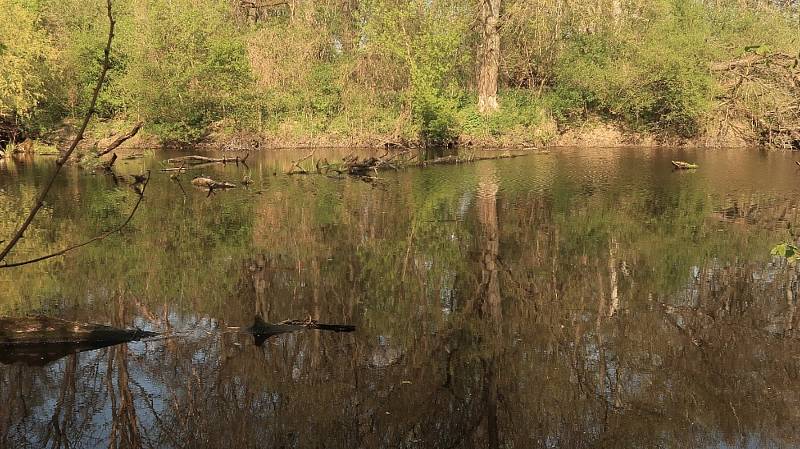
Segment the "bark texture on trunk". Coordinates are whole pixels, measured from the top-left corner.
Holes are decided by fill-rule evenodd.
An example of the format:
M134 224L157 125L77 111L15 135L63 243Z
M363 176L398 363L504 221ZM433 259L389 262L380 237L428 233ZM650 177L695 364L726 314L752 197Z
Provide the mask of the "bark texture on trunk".
M499 24L501 0L481 0L481 43L478 54L478 108L481 113L491 113L499 109L497 98L500 46Z

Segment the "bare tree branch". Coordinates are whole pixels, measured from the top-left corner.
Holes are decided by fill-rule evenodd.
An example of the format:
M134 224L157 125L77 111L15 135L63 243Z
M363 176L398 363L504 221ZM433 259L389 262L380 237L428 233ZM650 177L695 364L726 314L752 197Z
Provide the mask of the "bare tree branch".
M91 102L78 133L75 137L70 146L56 161L56 168L48 180L44 188L39 194L33 207L25 220L0 253L0 262L4 260L17 244L33 221L36 215L43 206L46 197L54 183L63 166L71 156L78 144L83 138L84 133L94 113L100 91L105 81L107 73L110 67L110 56L112 41L114 36L115 22L112 12L112 0L106 0L107 6L107 13L109 21L109 32L106 46L104 52L104 58L102 68L96 85L94 89Z
M94 237L86 241L68 247L54 253L21 262L8 263L4 262L0 262L0 269L16 267L30 264L42 261L63 255L73 250L81 248L95 242L100 241L118 232L120 232L127 226L134 216L138 209L144 197L144 192L150 180L150 176L148 172L148 176L142 184L142 188L136 191L139 196L137 201L127 218L122 224L112 230Z
M97 153L97 157L103 156L113 151L117 148L123 143L136 135L139 131L143 125L143 122L138 122L128 133L123 135L119 137L113 142L103 150Z

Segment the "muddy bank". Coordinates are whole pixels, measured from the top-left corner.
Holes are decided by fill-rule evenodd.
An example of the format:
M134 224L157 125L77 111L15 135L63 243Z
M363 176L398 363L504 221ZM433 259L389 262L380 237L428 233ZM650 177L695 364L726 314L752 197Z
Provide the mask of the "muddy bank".
M594 147L622 147L629 146L652 147L693 147L710 148L759 146L760 138L745 122L734 126L722 119L712 122L701 135L690 138L635 131L616 123L594 119L577 125L559 128L554 122L548 123L533 131L522 133L512 133L496 136L462 135L454 145L460 147L515 149L569 146ZM301 138L289 138L250 132L226 133L213 132L197 143L165 142L146 132L146 124L144 129L114 150L122 157L146 149L160 148L167 149L192 149L198 151L247 151L326 148L403 149L420 148L420 140L399 138L395 136L375 134L360 136L320 135ZM128 131L129 124L121 124L115 128L93 133L80 143L79 152L83 154L92 153L106 147ZM16 145L16 151L29 151L37 153L36 148L60 149L67 146L72 136L71 127L66 126L58 131L38 138L36 145Z
M755 132L749 133L737 131L742 128L716 126L710 126L699 136L688 138L650 133L645 133L629 130L617 124L598 121L590 121L578 126L564 130L548 144L555 146L614 147L638 146L643 147L688 147L711 148L728 148L751 147L759 146L759 141Z

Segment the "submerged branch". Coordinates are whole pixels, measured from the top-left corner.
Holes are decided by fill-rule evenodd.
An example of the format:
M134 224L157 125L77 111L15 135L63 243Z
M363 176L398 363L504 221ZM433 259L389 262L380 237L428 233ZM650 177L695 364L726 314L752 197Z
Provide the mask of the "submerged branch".
M109 22L109 31L107 41L104 52L104 58L101 71L96 85L93 92L89 108L85 116L78 132L68 149L56 160L56 168L47 181L43 190L39 193L35 204L22 224L0 252L0 261L4 260L17 244L33 221L39 211L43 206L46 198L62 168L83 138L84 133L94 113L100 91L105 81L107 73L110 67L110 55L115 26L115 20L112 13L112 0L106 0L107 8L107 14ZM7 264L1 267L6 267L11 266Z

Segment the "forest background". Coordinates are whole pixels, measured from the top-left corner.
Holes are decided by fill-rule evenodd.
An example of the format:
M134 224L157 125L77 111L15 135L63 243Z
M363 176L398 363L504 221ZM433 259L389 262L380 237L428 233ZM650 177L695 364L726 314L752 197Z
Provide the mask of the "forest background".
M686 143L716 145L765 145L800 149L800 2L791 0L267 0L117 0L113 3L118 24L108 81L102 89L89 144L125 130L140 121L145 124L139 139L154 145L238 142L267 146L423 144L440 145L455 143L494 146L588 143ZM78 0L0 0L0 128L16 140L23 136L57 144L65 140L87 108L100 65L107 32L105 2ZM482 72L497 73L495 98L482 102ZM500 41L496 57L485 57L492 38Z

